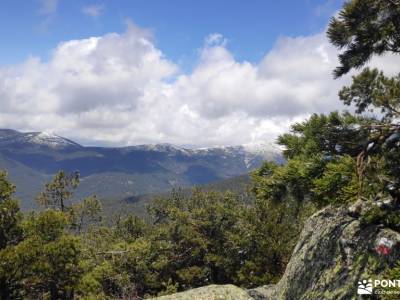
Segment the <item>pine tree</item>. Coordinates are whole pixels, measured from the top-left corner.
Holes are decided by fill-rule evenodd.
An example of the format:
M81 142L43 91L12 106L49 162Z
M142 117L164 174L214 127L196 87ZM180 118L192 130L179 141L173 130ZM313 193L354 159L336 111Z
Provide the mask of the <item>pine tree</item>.
M332 18L327 33L328 37L332 44L343 51L339 56L340 66L335 69L334 76L339 77L347 73L353 68L357 69L363 66L370 60L373 55L381 55L387 52L400 53L400 1L396 0L353 0L345 3L342 9L337 17Z
M56 209L60 209L63 213L64 212L71 207L67 207L67 201L70 200L73 195L73 191L78 187L79 183L79 173L75 172L67 174L63 171L59 171L53 178L52 182L46 183L43 191L37 196L37 200L39 204Z

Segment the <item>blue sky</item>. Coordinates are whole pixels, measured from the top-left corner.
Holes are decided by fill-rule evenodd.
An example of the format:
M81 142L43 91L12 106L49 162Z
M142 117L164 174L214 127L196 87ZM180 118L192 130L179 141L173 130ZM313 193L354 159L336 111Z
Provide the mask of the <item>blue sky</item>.
M22 131L48 131L67 137L87 145L107 145L120 146L153 143L168 143L198 147L272 143L294 123L305 120L313 113L326 113L344 108L337 95L341 87L351 82L351 73L335 81L331 72L337 65L338 50L328 42L325 31L330 18L340 9L343 0L213 0L103 0L83 1L61 0L2 0L0 4L0 35L2 39L0 50L0 128L10 128ZM372 59L371 64L393 75L400 62L399 55Z
M309 35L321 31L326 25L332 13L340 8L342 0L283 0L279 1L265 0L169 0L114 0L110 1L30 0L5 0L0 3L0 35L3 39L0 51L0 65L6 65L21 62L30 55L47 58L55 46L62 41L85 38L92 36L100 36L110 32L123 32L125 28L125 20L129 18L139 26L151 29L154 33L157 45L167 57L187 67L191 64L198 48L202 46L203 40L210 33L218 32L229 40L229 48L237 60L259 61L272 46L279 36L290 36ZM93 16L83 13L83 8L91 6L100 7L99 16Z

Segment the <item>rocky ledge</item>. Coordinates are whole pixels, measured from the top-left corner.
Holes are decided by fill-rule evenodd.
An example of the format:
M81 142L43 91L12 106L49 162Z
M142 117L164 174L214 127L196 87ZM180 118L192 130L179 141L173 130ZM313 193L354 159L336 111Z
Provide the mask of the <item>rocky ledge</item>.
M212 285L158 298L160 300L235 300L304 299L357 299L358 281L373 278L385 278L384 272L389 268L393 267L400 256L400 233L380 225L362 223L359 216L362 210L368 210L372 204L356 202L350 209L346 208L328 207L316 213L306 222L285 272L280 281L275 285L269 285L250 290L245 290L232 285Z

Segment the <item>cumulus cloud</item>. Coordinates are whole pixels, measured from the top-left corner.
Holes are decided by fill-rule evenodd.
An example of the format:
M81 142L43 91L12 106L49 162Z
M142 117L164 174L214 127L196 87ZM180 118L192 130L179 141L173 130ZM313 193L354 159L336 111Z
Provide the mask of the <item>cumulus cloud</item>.
M218 33L212 33L205 38L205 44L210 47L215 46L226 46L227 42L227 41L223 36L222 34Z
M106 7L102 4L93 4L91 5L83 6L82 8L82 12L87 15L95 18L100 16L102 15L105 8Z
M156 46L151 33L128 21L126 33L112 33L99 37L64 42L56 47L51 58L46 62L35 56L18 65L0 68L0 126L24 130L41 130L52 131L64 136L93 144L122 145L163 142L199 146L231 145L273 140L288 129L291 123L306 119L312 112L326 112L343 108L337 97L338 89L350 81L350 75L334 81L331 72L337 64L337 52L328 42L323 33L310 36L279 39L274 46L258 64L237 61L228 49L229 45L222 35L215 33L206 38L199 54L198 63L190 73L181 73L178 65L166 58ZM391 57L381 57L371 63L394 72L399 59Z

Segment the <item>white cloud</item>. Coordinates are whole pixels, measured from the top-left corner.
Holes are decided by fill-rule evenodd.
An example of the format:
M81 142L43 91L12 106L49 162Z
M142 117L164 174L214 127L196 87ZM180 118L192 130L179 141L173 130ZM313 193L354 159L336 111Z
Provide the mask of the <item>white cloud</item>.
M38 13L42 15L44 17L36 27L39 33L40 32L48 32L51 27L51 26L54 21L58 7L59 3L59 0L37 0L39 4L39 6Z
M212 33L205 38L205 44L210 47L215 46L226 46L227 42L227 41L223 36L222 34L218 33Z
M38 0L39 2L40 7L39 9L39 13L46 15L52 14L52 13L56 12L58 6L59 0Z
M82 141L115 145L168 142L178 144L190 144L199 146L230 145L272 140L288 129L290 124L304 119L314 112L326 112L343 108L337 97L338 89L350 80L350 76L334 81L331 74L337 63L337 52L328 42L323 33L311 36L279 39L276 44L258 64L237 61L230 52L222 35L213 34L206 38L196 66L190 73L181 73L175 63L168 60L156 46L150 32L128 22L127 31L122 34L111 33L103 36L64 42L56 47L50 60L45 62L33 57L18 65L0 68L0 127L28 130L47 130ZM372 64L394 71L400 59L391 57L384 57L373 60Z
M105 8L106 7L102 4L93 4L91 5L84 6L83 5L82 10L83 13L92 17L98 17L102 15Z

